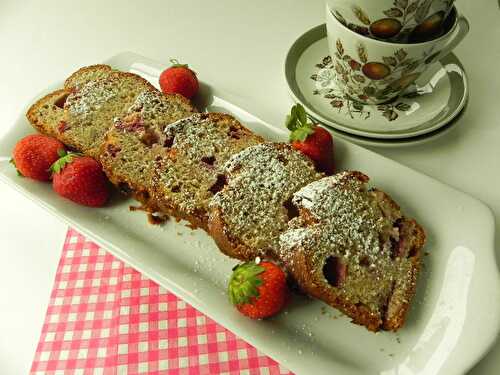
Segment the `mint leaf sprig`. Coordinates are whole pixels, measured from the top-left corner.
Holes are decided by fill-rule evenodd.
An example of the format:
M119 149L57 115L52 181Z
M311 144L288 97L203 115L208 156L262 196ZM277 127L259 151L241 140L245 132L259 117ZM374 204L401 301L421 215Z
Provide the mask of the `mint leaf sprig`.
M290 141L305 141L309 135L313 134L315 125L309 121L304 107L298 103L292 107L289 115L287 115L285 124L287 128L291 131L290 137Z

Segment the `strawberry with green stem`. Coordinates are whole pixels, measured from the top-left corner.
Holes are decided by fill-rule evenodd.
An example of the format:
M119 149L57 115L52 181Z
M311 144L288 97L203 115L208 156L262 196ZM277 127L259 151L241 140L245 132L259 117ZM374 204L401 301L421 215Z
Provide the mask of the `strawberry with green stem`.
M297 104L292 107L291 112L286 119L286 127L291 131L290 138L293 147L312 159L318 170L329 175L334 173L334 157L333 152L334 150L332 137L328 131L321 127L308 121L308 118L304 108L301 104Z
M170 59L172 65L161 73L159 80L160 87L163 93L178 93L189 99L195 96L199 89L199 83L195 72L190 69L187 64L182 64L174 59Z
M243 314L253 319L261 319L273 316L279 312L284 306L287 300L288 292L285 273L274 263L264 261L259 263L253 262L249 262L237 265L233 270L233 273L229 281L228 292L231 303Z
M99 163L95 160L89 157L76 153L62 151L60 157L51 167L53 174L53 189L60 195L79 204L92 207L99 207L104 205L109 198L110 193L109 188L109 183Z

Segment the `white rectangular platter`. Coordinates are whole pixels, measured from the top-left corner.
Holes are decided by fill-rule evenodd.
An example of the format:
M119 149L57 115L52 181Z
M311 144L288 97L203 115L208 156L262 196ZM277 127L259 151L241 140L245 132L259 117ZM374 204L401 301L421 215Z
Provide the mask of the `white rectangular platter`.
M286 312L270 320L252 321L242 316L229 304L225 289L228 277L235 262L220 253L211 239L201 230L194 231L173 220L161 227L149 225L142 213L129 211L128 207L135 202L116 195L107 207L98 209L79 206L56 196L49 185L17 177L15 169L7 162L16 141L33 130L25 119L24 110L5 138L0 141L0 178L114 254L258 348L297 374L380 374L384 375L395 374L462 374L477 361L493 342L499 329L500 313L500 289L499 276L494 259L494 219L488 208L477 200L428 177L365 149L340 139L336 139L336 157L339 169L358 169L370 175L372 184L386 191L398 201L407 215L414 217L426 228L428 236L427 251L417 293L405 327L395 334L385 332L374 334L350 323L336 311L320 302L295 295ZM288 134L284 128L267 124L245 111L218 97L208 94L208 87L204 86L203 100L208 111L222 111L232 114L254 131L270 140L286 141ZM158 76L165 66L133 53L122 53L105 62L115 68L140 74L157 86Z

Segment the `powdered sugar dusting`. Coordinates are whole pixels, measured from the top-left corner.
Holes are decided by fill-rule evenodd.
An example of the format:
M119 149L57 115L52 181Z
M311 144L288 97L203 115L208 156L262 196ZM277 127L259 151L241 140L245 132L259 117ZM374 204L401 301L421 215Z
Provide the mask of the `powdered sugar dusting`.
M302 215L289 222L289 229L280 236L280 258L293 269L297 251L304 252L308 265L301 264L302 270L308 269L313 280L322 280L326 288L332 287L323 274L323 265L330 256L338 257L347 266L348 276L344 283L336 289L345 298L362 303L376 310L385 304L397 281L401 290L406 290L404 286L411 268L411 262L405 257L393 259L391 251L394 243L398 243L399 231L393 219L401 217L401 213L393 207L390 217L384 214L382 195L366 190L367 177L357 172L344 172L333 176L327 177L309 184L294 194L293 202L300 210L305 210Z
M184 100L178 96L170 95L165 95L159 91L149 90L145 90L138 95L134 102L128 110L126 114L140 113L145 122L156 120L162 122L166 125L170 122L185 117L189 116L190 113L194 113L195 109L190 105L188 101Z
M137 97L135 101L132 105L127 112L129 113L141 111L145 106L152 108L161 103L163 95L159 92L151 90L147 90L140 93Z
M170 141L160 165L157 169L156 184L164 201L169 200L169 204L190 214L205 215L209 200L213 195L212 189L223 172L223 165L230 157L246 147L259 143L261 139L248 131L239 122L229 115L215 114L196 114L166 126L164 130L164 137ZM240 136L236 138L231 136L231 128Z
M379 233L392 229L392 223L385 219L376 203L366 191L365 184L347 171L334 176L327 177L311 183L294 194L293 203L299 207L306 209L310 215L321 222L321 232L329 232L323 240L331 241L334 237L337 244L341 243L347 248L343 250L345 256L350 255L358 257L367 256L373 262L380 258L381 253L386 250L380 240ZM296 231L303 232L304 228L292 230L286 235L282 236L283 247L289 250L301 243L307 236L303 234L298 237L292 233ZM314 256L319 258L323 255L316 251ZM309 232L314 229L304 229ZM326 252L328 247L323 247Z
M233 238L237 238L245 245L258 251L264 249L274 250L276 247L279 234L285 229L288 218L287 210L284 206L285 202L290 199L295 191L310 182L318 179L321 175L316 172L310 160L286 144L263 143L246 149L234 156L225 164L224 169L229 177L229 182L226 188L215 195L209 206L221 210L226 227L226 232Z
M106 80L100 80L96 81L91 81L81 87L81 89L69 95L65 104L65 108L67 108L71 115L79 117L85 117L97 110L106 102L115 97L118 91L118 87L112 81Z
M223 131L223 127L220 126L205 114L196 114L178 121L167 126L164 131L167 138L174 138L173 147L182 150L187 154L188 160L199 162L202 157L223 153L224 149L228 147L227 140L227 136L222 136Z

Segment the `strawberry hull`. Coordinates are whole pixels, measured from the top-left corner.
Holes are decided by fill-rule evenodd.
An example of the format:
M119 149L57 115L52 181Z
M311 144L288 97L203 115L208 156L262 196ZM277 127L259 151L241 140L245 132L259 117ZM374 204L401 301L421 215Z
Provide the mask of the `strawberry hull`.
M62 168L59 172L54 174L53 181L53 189L61 196L79 204L92 207L101 207L108 201L110 194L109 183L99 164L93 159L89 157L72 157Z
M302 105L297 104L292 107L290 115L287 116L286 127L291 131L290 138L293 147L312 159L318 170L329 175L334 174L334 149L333 140L330 133L323 128L308 121L307 115Z
M170 93L175 93L180 94L189 99L190 99L196 95L199 89L199 83L195 73L187 67L189 66L184 64L179 64L176 60L172 60L173 65L162 72L159 78L159 82L162 92L167 94Z

